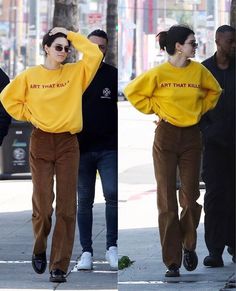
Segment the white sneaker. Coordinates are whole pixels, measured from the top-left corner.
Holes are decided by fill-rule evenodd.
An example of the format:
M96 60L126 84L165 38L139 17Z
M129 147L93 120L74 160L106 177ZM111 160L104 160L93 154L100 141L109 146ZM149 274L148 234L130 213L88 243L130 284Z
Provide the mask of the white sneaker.
M112 246L108 248L110 249L106 251L105 259L106 257L106 259L109 263L112 270L118 270L118 251L116 246Z
M77 264L77 269L80 270L91 270L93 266L93 262L92 255L90 252L83 252L81 257L80 258L79 262Z

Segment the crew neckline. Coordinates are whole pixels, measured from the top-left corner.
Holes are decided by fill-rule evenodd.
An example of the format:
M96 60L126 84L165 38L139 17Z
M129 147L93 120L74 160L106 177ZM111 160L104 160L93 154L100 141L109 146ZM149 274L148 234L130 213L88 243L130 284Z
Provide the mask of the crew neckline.
M42 69L47 71L50 72L60 71L63 67L63 65L60 65L59 68L55 69L50 69L46 68L43 64L40 64L40 66Z
M188 65L183 67L179 67L175 66L168 61L167 62L168 65L172 68L177 70L181 70L190 68L192 66L193 62L192 60L189 60L189 64Z

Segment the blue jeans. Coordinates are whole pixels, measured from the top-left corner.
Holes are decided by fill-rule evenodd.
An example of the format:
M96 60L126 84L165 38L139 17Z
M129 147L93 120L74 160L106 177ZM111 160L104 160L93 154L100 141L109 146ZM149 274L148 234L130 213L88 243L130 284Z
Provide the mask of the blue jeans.
M117 151L111 150L103 150L105 151L87 152L81 153L80 158L79 172L78 189L78 224L81 244L83 252L87 251L93 254L92 243L93 204L94 203L96 176L97 170L100 176L105 200L106 204L105 208L106 226L107 230L106 235L106 246L107 250L111 246L117 246L118 220L118 179L117 156Z

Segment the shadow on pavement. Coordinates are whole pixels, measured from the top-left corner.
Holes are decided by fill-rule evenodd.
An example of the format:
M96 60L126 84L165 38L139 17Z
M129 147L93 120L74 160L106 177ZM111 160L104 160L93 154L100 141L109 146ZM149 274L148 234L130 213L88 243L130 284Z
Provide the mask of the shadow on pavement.
M226 251L224 255L225 267L223 268L207 268L203 266L202 262L207 252L203 237L203 224L200 224L198 231L198 240L197 251L199 262L197 269L192 272L187 272L182 265L180 270L181 276L178 278L167 278L164 276L166 269L162 261L162 260L158 228L153 227L130 229L123 229L119 230L119 257L128 256L131 261L136 261L129 267L119 271L119 276L118 287L119 291L148 290L183 290L216 291L223 287L228 279L233 273L236 265L231 262L231 258Z
M0 290L35 290L39 289L56 290L117 290L117 272L110 271L108 263L104 260L105 252L105 217L104 203L96 203L94 206L94 213L93 236L94 258L95 262L93 271L89 272L71 272L76 263L76 259L81 253L81 248L79 242L78 230L76 224L76 231L74 247L67 279L67 283L61 284L49 283L49 273L48 268L43 275L36 274L31 267L31 261L33 241L33 235L31 219L31 210L15 212L0 212L0 228L1 232L0 239ZM49 254L51 245L51 233L48 239L47 255ZM54 215L52 220L55 221Z

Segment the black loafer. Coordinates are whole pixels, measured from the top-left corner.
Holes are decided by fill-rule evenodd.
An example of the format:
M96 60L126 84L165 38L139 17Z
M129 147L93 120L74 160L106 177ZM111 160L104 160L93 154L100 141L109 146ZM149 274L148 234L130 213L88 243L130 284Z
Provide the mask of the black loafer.
M187 271L191 271L195 270L198 264L198 259L197 255L195 251L190 251L186 249L184 249L183 266L184 264L184 266Z
M173 264L169 266L165 274L165 277L179 277L180 275L179 271L179 267L177 265Z
M35 272L39 274L41 274L45 272L47 265L46 253L45 252L41 254L33 254L32 257L32 266Z
M59 269L54 269L56 270L52 270L50 273L50 282L62 283L67 281L66 278L66 273Z
M223 267L224 265L223 261L222 256L217 256L209 254L211 255L207 256L206 256L203 262L204 265L208 267L216 268L217 267Z

